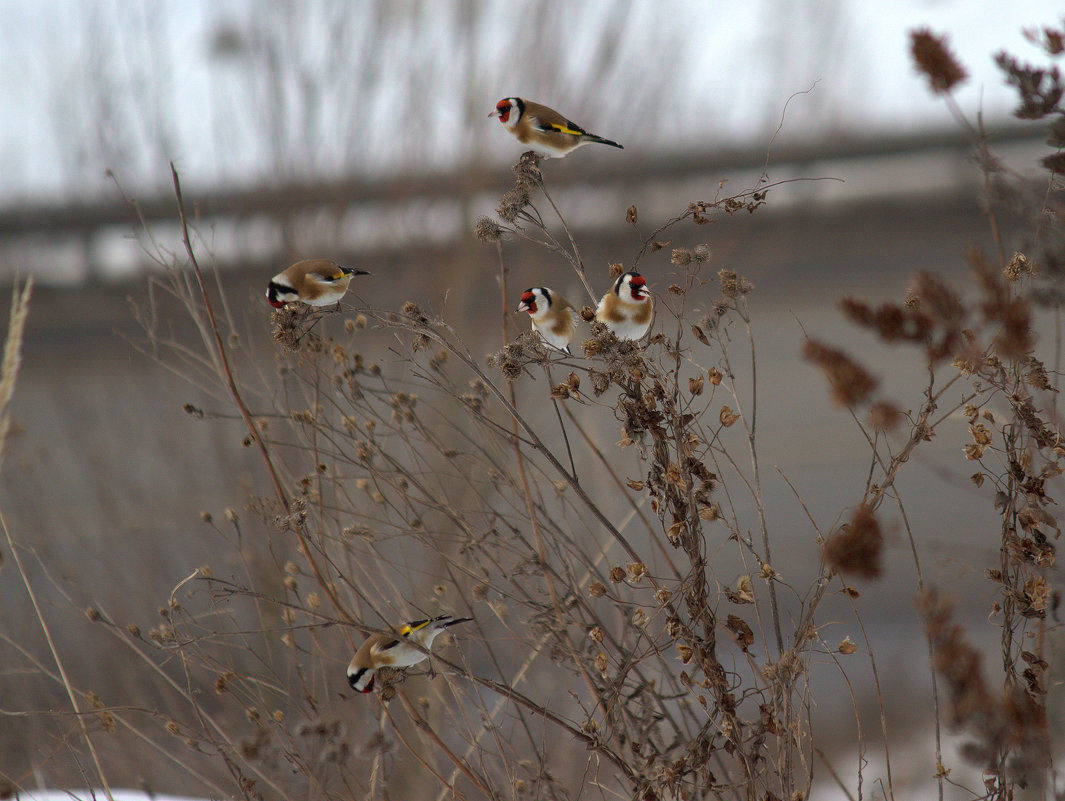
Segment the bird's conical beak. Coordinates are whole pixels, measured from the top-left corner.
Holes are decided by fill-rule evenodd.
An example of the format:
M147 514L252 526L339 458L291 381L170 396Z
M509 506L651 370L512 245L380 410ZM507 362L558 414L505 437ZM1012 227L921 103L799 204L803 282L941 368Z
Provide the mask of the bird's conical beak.
M519 305L516 311L517 313L529 311L530 307L529 302L522 301Z
M501 115L498 109L497 109L493 111L488 115L489 118L493 117L497 117Z

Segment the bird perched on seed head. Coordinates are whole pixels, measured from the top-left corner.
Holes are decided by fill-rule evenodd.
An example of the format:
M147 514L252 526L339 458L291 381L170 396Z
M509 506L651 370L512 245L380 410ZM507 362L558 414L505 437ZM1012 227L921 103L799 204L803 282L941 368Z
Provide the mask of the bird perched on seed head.
M271 279L266 293L269 303L277 309L286 304L299 301L312 306L322 307L339 302L346 292L352 276L370 274L365 270L341 266L332 260L324 259L309 259L295 263Z
M628 271L618 277L609 291L603 296L596 310L596 319L604 324L620 339L640 340L649 331L653 318L653 303L644 278L638 272Z
M411 666L427 658L427 652L435 638L448 627L473 620L444 615L434 618L410 622L400 628L397 633L398 637L382 634L371 635L362 644L348 665L346 673L349 684L355 690L362 693L372 692L377 669L384 667L402 668Z
M532 329L538 332L547 344L570 355L569 343L575 333L576 316L574 308L566 298L546 287L533 287L522 292L517 312L529 312Z
M488 116L495 116L522 143L527 145L534 151L546 157L562 157L583 144L591 142L604 144L623 149L620 144L588 132L549 107L520 98L513 97L500 100L496 105L496 109Z

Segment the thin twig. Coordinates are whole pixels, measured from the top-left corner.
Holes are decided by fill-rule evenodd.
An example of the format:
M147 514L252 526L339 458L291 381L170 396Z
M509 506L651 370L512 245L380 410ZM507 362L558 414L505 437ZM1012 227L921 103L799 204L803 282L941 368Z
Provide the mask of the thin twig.
M231 396L238 408L251 437L257 444L273 484L278 501L287 514L291 511L287 495L276 471L269 450L248 409L238 388L230 366L227 354L200 267L192 245L181 190L179 176L175 166L171 163L172 178L179 212L184 246L198 283L204 307L208 317L223 375ZM354 619L345 609L336 595L333 582L327 580L321 572L299 525L293 522L288 526L296 536L301 552L311 568L319 586L330 600L337 612L345 622L354 623Z

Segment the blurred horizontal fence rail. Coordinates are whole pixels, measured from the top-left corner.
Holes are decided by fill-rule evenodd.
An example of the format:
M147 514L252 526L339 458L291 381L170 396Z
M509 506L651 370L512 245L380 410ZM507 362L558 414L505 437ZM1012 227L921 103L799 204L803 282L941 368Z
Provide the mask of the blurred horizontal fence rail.
M972 162L974 141L955 131L865 140L843 140L808 145L738 150L705 149L657 155L628 151L623 163L614 158L550 160L543 164L548 186L556 200L564 197L568 221L575 230L592 231L617 223L630 203L639 203L641 218L655 222L682 212L691 200L709 201L756 187L764 169L771 191L769 211L786 214L934 196L940 199L971 197L980 177ZM490 213L512 181L511 170L473 165L448 174L423 173L372 179L358 178L198 191L186 179L185 203L220 267L275 261L328 248L339 257L353 257L412 246L447 246L470 236L474 217ZM179 253L176 201L171 192L151 197L33 205L23 204L0 209L0 281L29 272L43 272L42 280L60 285L140 274L155 261L139 234L144 222L164 249ZM1045 134L1033 124L994 131L989 138L992 149L1016 170L1033 166L1035 157L1046 153Z

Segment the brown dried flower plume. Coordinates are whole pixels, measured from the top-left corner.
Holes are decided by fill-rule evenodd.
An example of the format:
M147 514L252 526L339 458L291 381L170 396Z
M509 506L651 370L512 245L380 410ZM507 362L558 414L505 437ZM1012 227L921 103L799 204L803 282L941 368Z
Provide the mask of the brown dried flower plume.
M946 37L933 35L927 28L911 32L911 51L918 71L929 79L931 90L936 93L946 93L968 77L965 69L961 66L946 46Z
M850 520L827 540L824 550L826 561L831 568L842 573L868 578L874 578L880 575L883 540L879 524L871 507L863 504L855 511Z
M849 407L859 404L866 400L877 387L878 381L859 364L841 351L811 339L804 345L804 358L820 367L828 379L834 400L841 405Z

